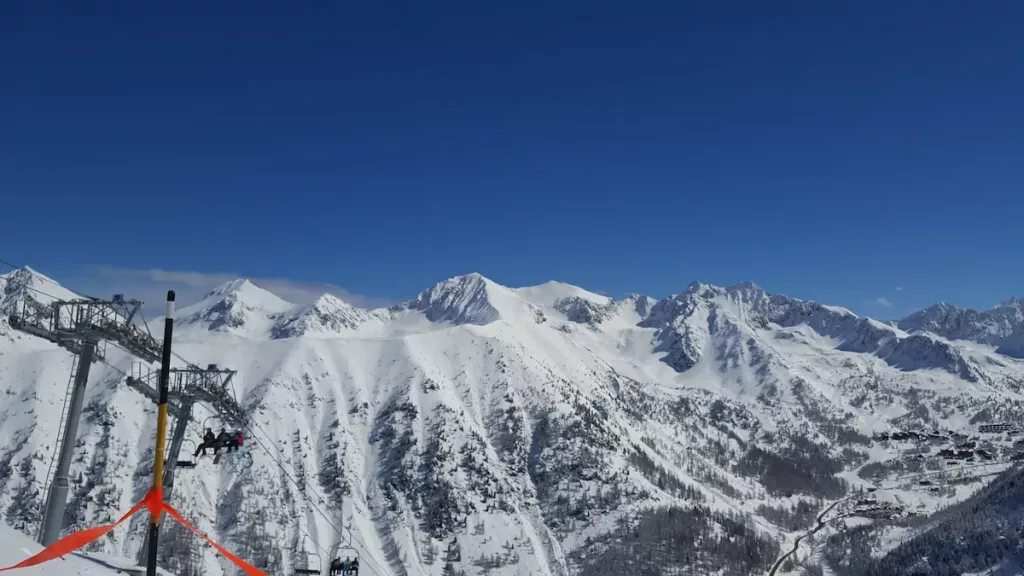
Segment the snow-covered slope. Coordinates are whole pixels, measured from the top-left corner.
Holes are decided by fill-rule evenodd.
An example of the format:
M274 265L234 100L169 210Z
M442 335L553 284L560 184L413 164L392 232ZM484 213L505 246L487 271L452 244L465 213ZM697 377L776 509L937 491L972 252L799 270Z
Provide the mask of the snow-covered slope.
M782 547L800 530L795 506L817 510L856 487L883 486L903 502L921 503L923 512L970 495L962 490L934 496L907 476L912 441L871 440L876 433L918 429L976 435L978 423L1021 420L1024 363L982 344L897 328L839 308L773 295L750 283L723 288L695 283L681 294L659 301L636 295L618 301L562 283L508 289L475 273L438 283L404 305L363 311L328 295L305 307L291 305L246 281L231 282L178 312L175 351L197 365L214 363L238 370L234 389L258 432L240 455L178 473L173 502L206 530L265 570L281 573L310 554L350 554L335 527L348 525L365 574L599 574L613 561L624 569L651 573L762 574ZM122 383L134 361L114 350L93 371L73 469L77 478L68 507L71 527L82 527L114 516L146 491L153 452L152 405ZM71 364L66 352L0 325L0 437L12 439L0 447L0 513L10 524L33 526ZM183 571L182 557L211 575L223 574L222 560L172 531L163 562ZM101 545L105 552L134 556L143 526L137 525ZM1013 440L990 440L996 460L1010 458ZM941 472L954 466L931 456L918 465ZM206 416L200 407L194 434Z
M10 572L12 574L30 576L112 576L126 573L121 569L134 566L132 562L126 559L95 554L71 554L60 559ZM39 552L43 548L28 536L0 522L0 568L14 565ZM162 570L157 571L162 576L170 574Z

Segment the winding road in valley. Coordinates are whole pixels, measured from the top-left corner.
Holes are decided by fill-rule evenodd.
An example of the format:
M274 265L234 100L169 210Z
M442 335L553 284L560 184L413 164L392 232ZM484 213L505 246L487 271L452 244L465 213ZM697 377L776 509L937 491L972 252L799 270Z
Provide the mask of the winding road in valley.
M797 553L801 540L814 534L826 526L824 518L829 512L839 504L850 498L843 498L832 503L822 510L816 518L816 526L807 532L797 537L791 550L780 556L768 573L768 576L775 576L775 575L787 558Z

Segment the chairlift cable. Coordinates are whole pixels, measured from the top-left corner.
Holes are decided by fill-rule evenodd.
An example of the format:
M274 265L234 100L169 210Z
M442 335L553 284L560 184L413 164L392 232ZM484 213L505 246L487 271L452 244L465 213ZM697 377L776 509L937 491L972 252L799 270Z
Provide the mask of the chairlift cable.
M344 539L344 531L338 528L337 526L310 497L303 489L295 478L287 471L279 458L274 456L259 437L256 436L248 422L245 425L248 430L253 433L252 437L275 462L288 479L292 482L303 496L329 525ZM349 535L364 551L368 560L379 567L386 572L383 566L379 564L369 552L369 548L349 529ZM367 564L371 571L378 576L382 574L372 567L372 565ZM257 429L269 440L270 436L257 425Z

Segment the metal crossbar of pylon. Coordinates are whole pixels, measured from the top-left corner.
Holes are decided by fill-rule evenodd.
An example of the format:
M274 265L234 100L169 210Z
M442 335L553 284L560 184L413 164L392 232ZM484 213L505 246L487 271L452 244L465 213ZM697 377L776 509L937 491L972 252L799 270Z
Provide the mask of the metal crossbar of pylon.
M18 310L8 319L13 328L53 342L76 354L81 354L84 341L94 342L109 341L115 342L133 355L149 362L156 362L160 357L160 342L133 323L143 302L136 300L127 300L116 294L113 299L108 301L85 299L58 301L45 305L23 300ZM103 356L94 356L93 361L101 361Z
M121 295L115 295L111 300L85 299L59 300L46 304L24 299L8 319L12 328L50 341L72 352L77 358L74 380L64 412L59 453L45 502L44 515L39 534L39 542L48 547L59 538L70 484L69 472L91 364L103 360L102 342L113 342L139 358L149 362L160 360L161 343L133 323L142 305L141 301L125 298Z
M173 402L172 409L186 402L190 404L201 403L209 405L217 414L233 424L243 428L246 421L245 413L230 391L231 380L237 371L221 368L215 364L211 364L204 368L192 365L184 368L171 368L170 373L169 401ZM156 371L146 370L141 364L132 368L131 373L126 380L127 385L155 401L159 398L154 384L158 375Z

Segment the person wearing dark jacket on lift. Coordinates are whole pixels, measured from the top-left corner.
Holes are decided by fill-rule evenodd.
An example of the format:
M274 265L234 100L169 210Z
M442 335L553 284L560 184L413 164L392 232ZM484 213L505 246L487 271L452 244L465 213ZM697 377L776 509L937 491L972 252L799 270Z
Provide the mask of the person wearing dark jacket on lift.
M223 427L215 440L216 447L215 450L215 455L222 448L230 448L232 441L230 436Z
M203 438L203 442L198 446L193 457L198 457L201 452L204 456L206 453L206 448L213 448L216 454L217 449L216 444L216 439L209 427L205 431Z
M336 558L331 561L329 573L331 576L340 575L354 575L358 574L358 557L355 559L342 561L340 558Z

